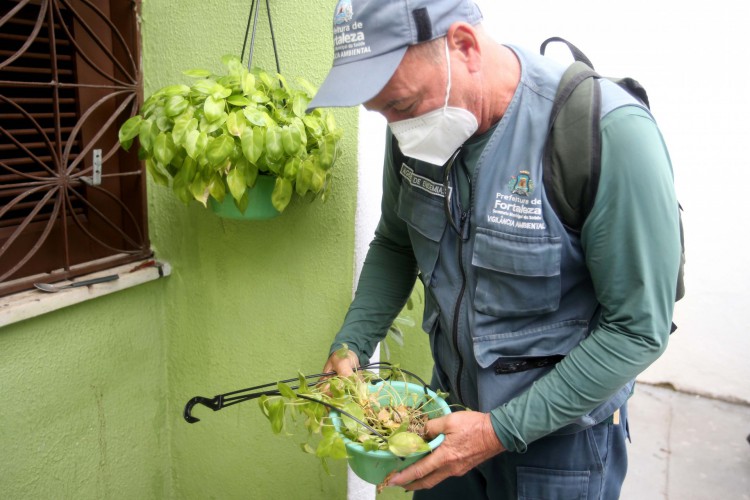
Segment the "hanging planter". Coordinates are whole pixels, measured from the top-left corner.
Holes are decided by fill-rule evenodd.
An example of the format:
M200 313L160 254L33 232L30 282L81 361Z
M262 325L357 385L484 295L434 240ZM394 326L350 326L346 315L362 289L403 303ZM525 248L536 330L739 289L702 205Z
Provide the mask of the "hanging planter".
M234 198L230 196L225 196L224 201L220 202L216 201L213 197L209 197L209 204L212 211L218 216L224 218L240 220L265 220L277 217L280 213L272 203L272 196L276 181L274 177L265 175L260 175L257 180L254 187L247 191L248 197L248 203L243 213L239 208Z
M270 218L273 213L264 202L269 200L265 195L271 185L270 203L277 215L287 207L293 196L328 199L332 185L332 170L337 158L342 132L329 111L317 109L307 113L306 108L317 90L303 78L295 79L299 89L292 88L281 74L276 56L277 71L275 75L251 66L253 47L251 42L249 67L243 66L244 46L240 57L228 55L221 58L227 73L219 75L200 69L185 71L185 75L193 79L192 85L179 83L159 89L144 102L139 113L126 121L119 130L119 140L124 149L129 149L137 137L139 144L139 155L156 184L170 187L181 201L188 204L195 200L224 217L260 219ZM253 44L259 3L253 2L248 27L253 19ZM233 214L227 205L232 205L238 210Z
M257 399L262 412L268 418L273 432L279 434L288 428L288 420L303 421L309 439L302 445L302 450L318 457L327 472L327 459L347 459L352 470L365 481L382 486L391 473L404 469L438 447L445 438L441 435L429 441L425 441L426 421L452 413L444 394L432 392L417 375L384 362L361 366L355 375L348 377L338 376L333 372L298 377L229 392L209 398L197 396L189 400L184 409L184 419L193 424L200 420L191 413L196 405L203 405L215 411L246 401ZM343 347L339 353L345 356L347 347ZM406 377L410 377L419 383L407 382Z
M330 417L336 430L341 434L347 453L349 465L356 475L368 483L377 485L382 484L390 474L400 471L419 460L439 446L445 438L442 434L426 443L418 441L413 434L403 432L390 436L388 449L372 449L358 440L363 430L358 423L332 409ZM377 408L398 408L395 412L387 417L398 420L395 424L400 424L401 413L408 407L407 413L416 408L431 419L450 414L451 410L445 400L430 390L416 384L399 381L384 381L368 387L369 394L377 401ZM405 450L414 449L414 452L399 453L399 447Z

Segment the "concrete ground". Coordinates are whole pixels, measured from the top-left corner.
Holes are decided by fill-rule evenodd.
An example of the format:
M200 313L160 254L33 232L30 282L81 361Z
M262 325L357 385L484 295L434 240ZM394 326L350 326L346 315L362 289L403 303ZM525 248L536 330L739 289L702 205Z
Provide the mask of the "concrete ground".
M677 392L670 389L639 383L629 403L631 444L629 450L629 469L620 500L750 500L750 444L747 440L750 430L750 407Z

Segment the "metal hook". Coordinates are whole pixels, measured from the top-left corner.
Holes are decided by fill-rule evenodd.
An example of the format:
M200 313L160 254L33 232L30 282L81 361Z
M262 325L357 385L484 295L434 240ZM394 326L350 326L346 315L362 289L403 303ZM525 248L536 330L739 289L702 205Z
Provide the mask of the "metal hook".
M201 404L210 408L214 411L220 410L223 406L223 400L222 396L217 396L213 398L209 398L197 396L189 400L185 407L183 416L188 423L195 423L201 420L191 415L192 410L195 405Z

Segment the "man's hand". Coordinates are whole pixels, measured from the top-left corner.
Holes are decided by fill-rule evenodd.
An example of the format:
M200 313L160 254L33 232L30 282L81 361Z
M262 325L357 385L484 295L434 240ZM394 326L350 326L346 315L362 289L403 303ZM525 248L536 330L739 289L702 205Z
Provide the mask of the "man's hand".
M325 364L323 369L323 373L334 371L340 376L346 377L352 375L360 365L359 364L359 360L355 352L342 348L332 353Z
M463 475L476 466L505 450L492 428L489 414L476 412L461 411L439 418L429 420L427 424L427 435L430 440L442 433L446 435L444 442L424 458L392 477L387 486L401 486L410 491L432 487L448 477Z

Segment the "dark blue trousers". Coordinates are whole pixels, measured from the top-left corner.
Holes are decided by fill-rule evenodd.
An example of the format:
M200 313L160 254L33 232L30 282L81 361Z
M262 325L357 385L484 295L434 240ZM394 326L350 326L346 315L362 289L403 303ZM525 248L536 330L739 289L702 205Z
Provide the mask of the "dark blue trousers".
M621 408L619 423L615 423L611 418L595 426L575 434L547 436L529 445L526 453L504 452L460 477L449 478L431 489L415 492L413 500L484 500L615 500L619 498L621 487L627 471L627 458L626 441L628 437L627 416L627 404Z

